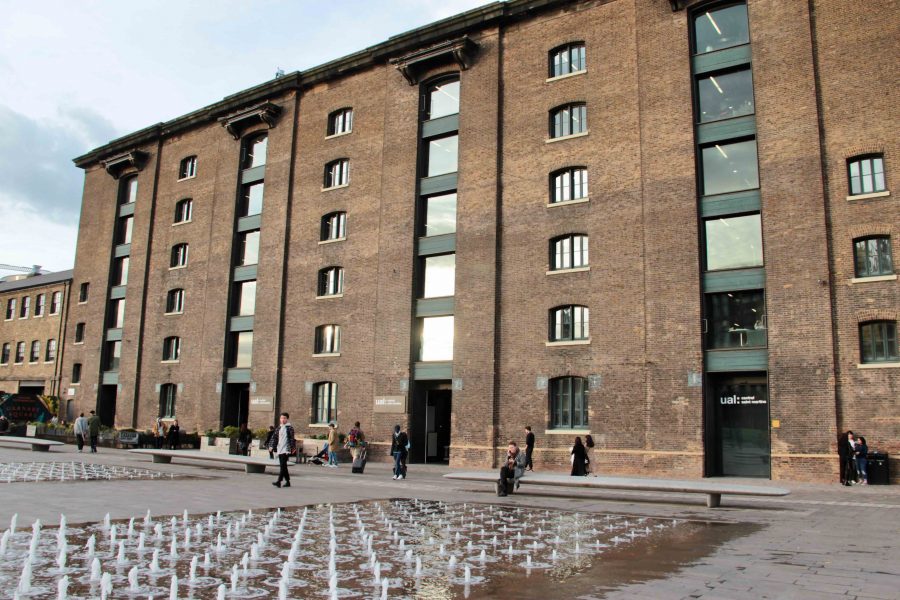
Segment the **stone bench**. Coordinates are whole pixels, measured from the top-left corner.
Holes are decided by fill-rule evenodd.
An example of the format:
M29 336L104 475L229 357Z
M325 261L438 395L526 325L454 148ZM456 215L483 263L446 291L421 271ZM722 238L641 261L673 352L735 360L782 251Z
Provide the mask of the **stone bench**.
M789 495L789 490L779 488L730 483L723 481L701 480L696 481L602 476L598 477L577 477L558 474L541 474L527 473L519 479L520 485L535 485L584 488L593 489L629 490L680 493L695 493L707 495L706 505L710 508L720 507L722 495L766 496L771 497ZM446 479L489 482L494 483L499 479L498 473L488 472L457 472L443 475Z
M265 458L261 458L206 452L194 450L134 449L130 449L129 453L153 456L153 463L171 464L173 458L214 462L226 464L243 464L247 473L264 473L267 467L278 467L279 463ZM293 464L289 460L288 465Z
M9 443L26 445L30 444L33 451L49 451L51 446L61 446L65 443L57 441L40 439L40 438L12 436L4 435L0 437L0 443Z

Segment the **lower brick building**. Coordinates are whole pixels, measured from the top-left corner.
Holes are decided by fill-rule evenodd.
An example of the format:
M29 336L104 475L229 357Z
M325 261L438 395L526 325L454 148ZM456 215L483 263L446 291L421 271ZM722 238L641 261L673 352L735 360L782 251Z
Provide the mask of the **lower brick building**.
M867 436L870 448L898 452L898 288L891 245L900 217L890 179L896 155L893 61L898 40L896 5L888 0L859 3L851 12L839 0L705 2L685 0L502 1L417 29L325 65L274 79L180 118L130 134L76 159L86 176L73 286L83 300L71 308L69 331L81 324L87 342L66 352L63 386L83 411L94 407L109 425L148 427L158 415L199 430L247 422L260 428L288 410L299 433L316 434L335 421L345 431L358 419L377 449L386 449L394 423L410 428L413 461L490 466L528 424L536 430L538 468L567 468L573 438L593 436L597 469L604 472L829 480L837 470L836 434L849 428Z

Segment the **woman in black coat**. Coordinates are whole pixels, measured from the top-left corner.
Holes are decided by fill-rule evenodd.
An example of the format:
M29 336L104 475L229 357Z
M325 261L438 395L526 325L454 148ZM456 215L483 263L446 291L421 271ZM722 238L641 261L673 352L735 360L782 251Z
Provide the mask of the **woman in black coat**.
M586 468L587 457L585 448L580 437L576 437L574 445L571 451L572 463L571 476L586 476L587 473Z

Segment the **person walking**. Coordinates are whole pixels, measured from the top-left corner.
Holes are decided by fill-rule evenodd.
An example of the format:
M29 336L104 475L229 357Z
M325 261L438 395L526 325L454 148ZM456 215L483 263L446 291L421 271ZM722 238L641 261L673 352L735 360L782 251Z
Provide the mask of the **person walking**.
M525 429L526 434L525 441L526 451L525 449L526 465L526 471L533 471L533 454L535 443L535 437L532 431L532 426L526 426Z
M594 463L593 450L595 446L595 442L590 434L587 434L585 440L585 446L586 468L586 474L594 474Z
M289 421L289 414L286 412L282 412L279 419L280 425L275 431L270 441L269 449L277 454L280 468L278 478L272 485L276 487L290 487L290 477L287 466L289 457L296 453L296 442L294 429Z
M84 415L83 411L75 421L74 426L74 432L79 453L83 452L85 441L89 435L88 422Z
M238 434L237 442L238 454L242 456L249 456L252 442L252 433L248 428L246 423L241 423Z
M91 416L87 421L89 437L90 437L91 453L97 453L97 443L100 431L101 425L100 419L93 410L90 412Z
M868 447L865 437L859 436L858 440L854 447L855 458L857 467L858 483L862 485L868 485L867 478L867 461Z
M338 467L337 453L338 435L335 422L331 422L327 436L328 452L328 466L334 468Z
M580 437L575 437L575 441L571 451L571 461L572 465L571 472L571 476L586 476L586 460L587 458L585 448Z
M406 471L407 448L409 441L407 433L403 431L398 423L394 428L392 439L391 452L395 462L393 480L401 480L405 479Z
M166 437L167 442L169 449L177 449L179 445L180 427L177 420L174 420L172 424L169 426Z
M270 446L270 442L276 431L274 426L270 425L265 441L265 447L269 450L269 459L274 459L274 453Z

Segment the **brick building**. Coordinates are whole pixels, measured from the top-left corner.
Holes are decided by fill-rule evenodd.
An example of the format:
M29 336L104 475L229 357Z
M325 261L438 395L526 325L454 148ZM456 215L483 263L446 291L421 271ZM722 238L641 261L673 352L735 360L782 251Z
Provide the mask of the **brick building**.
M67 335L66 331L69 294L73 271L68 270L58 272L15 278L0 282L0 309L4 310L0 324L0 391L10 394L63 396L60 386L63 352L63 341ZM61 410L59 419L67 419L67 412ZM61 403L61 409L67 405Z
M565 467L573 437L593 435L600 471L828 480L836 470L836 432L852 427L879 450L898 452L900 359L897 354L898 287L890 246L900 218L890 176L895 167L897 14L893 0L874 0L848 8L840 0L715 2L681 0L513 1L492 4L412 31L319 67L280 77L184 116L134 133L75 159L86 175L74 283L83 301L71 308L72 332L82 322L87 343L66 353L64 381L82 410L96 407L110 425L147 427L157 415L178 417L189 430L238 424L268 425L285 409L300 433L315 434L335 419L344 431L357 419L382 449L395 421L410 427L413 460L489 466L528 423L537 431L539 468ZM68 379L77 364L81 379L77 388Z

